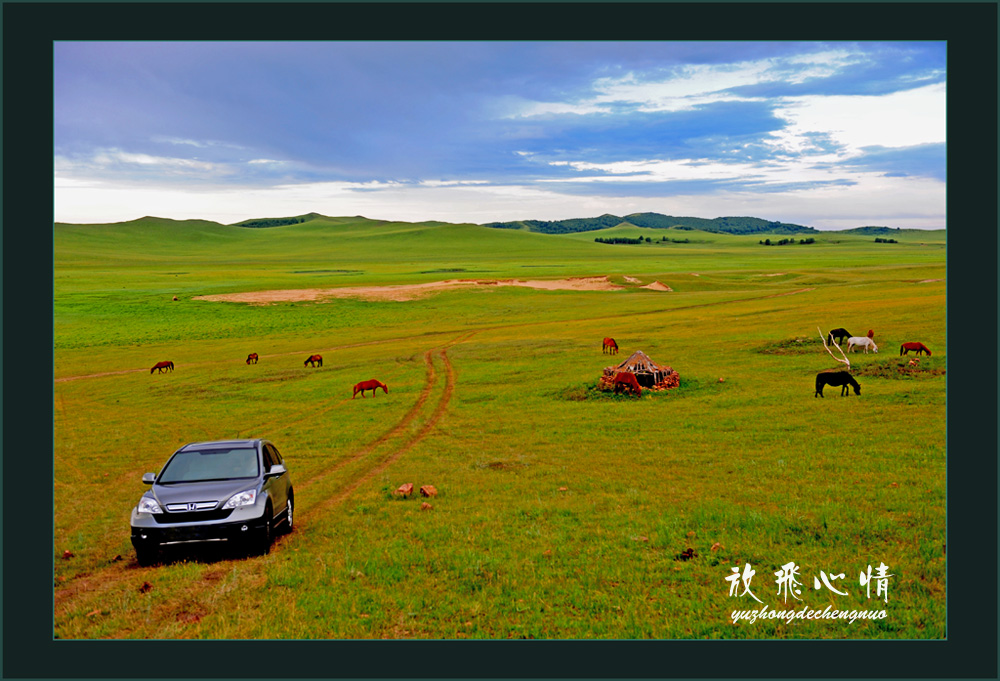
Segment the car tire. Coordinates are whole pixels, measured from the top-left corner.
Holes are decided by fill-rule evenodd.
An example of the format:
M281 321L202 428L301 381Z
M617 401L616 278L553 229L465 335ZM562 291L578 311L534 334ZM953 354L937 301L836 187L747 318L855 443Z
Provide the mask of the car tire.
M263 528L260 531L258 541L257 552L260 556L269 554L273 540L273 511L269 500L263 516L264 522Z
M290 493L286 503L285 518L285 522L282 528L282 534L289 534L294 530L293 517L293 497Z
M159 558L159 547L151 546L146 547L135 547L136 557L137 561L140 566L147 567L155 564Z

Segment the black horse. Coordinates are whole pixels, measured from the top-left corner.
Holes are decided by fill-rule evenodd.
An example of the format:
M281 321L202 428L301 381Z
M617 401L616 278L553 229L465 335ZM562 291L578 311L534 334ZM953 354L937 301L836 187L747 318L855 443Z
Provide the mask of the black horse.
M838 386L842 387L841 396L849 395L848 387L852 387L856 395L861 395L861 390L859 384L848 371L840 371L836 372L824 372L817 374L815 383L816 389L815 396L823 397L823 388L825 385Z
M831 331L828 335L828 339L831 344L835 338L839 344L843 344L844 339L854 336L844 328L838 328Z

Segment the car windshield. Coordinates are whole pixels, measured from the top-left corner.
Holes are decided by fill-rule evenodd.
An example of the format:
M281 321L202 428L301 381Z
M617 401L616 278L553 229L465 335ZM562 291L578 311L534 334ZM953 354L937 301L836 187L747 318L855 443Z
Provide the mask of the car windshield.
M239 478L252 478L258 475L259 469L257 453L254 448L239 448L235 449L217 449L195 450L179 452L170 459L159 475L158 484L220 480Z

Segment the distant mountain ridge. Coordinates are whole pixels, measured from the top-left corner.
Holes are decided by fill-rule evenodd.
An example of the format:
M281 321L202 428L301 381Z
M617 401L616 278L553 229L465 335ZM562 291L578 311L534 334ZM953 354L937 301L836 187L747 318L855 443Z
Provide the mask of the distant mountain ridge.
M600 230L624 224L643 228L695 230L733 234L754 234L761 233L778 234L817 233L816 228L800 225L766 220L754 217L722 217L710 219L694 217L682 217L670 216L657 213L637 213L621 217L609 214L605 214L595 218L582 218L554 221L527 220L511 222L501 222L485 223L485 227L508 229L526 229L533 232L556 234Z
M824 232L808 226L766 220L754 217L721 217L717 218L679 217L648 212L627 215L623 217L607 214L590 218L578 218L554 221L529 220L486 223L478 226L499 229L512 229L547 234L563 234L602 230L620 226L656 229L693 230L737 235L766 234L788 235L805 233L820 234ZM343 217L332 217L313 212L297 216L256 218L229 224L197 219L180 220L148 216L123 222L105 224L104 226L147 225L160 228L183 224L256 229L297 225L318 220L338 224L355 222L383 224L390 222L423 225L474 224L433 221L410 223L367 218L363 216ZM877 235L925 230L895 228L884 226L863 226L855 228L825 231L829 232ZM80 223L57 223L55 225L88 226Z

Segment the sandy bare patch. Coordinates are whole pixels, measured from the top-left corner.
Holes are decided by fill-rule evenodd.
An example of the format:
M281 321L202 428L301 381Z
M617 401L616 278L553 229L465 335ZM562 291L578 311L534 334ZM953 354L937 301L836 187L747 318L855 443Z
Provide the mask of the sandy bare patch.
M674 290L672 288L658 281L654 281L653 283L640 287L640 288L658 291L670 292Z
M570 278L559 280L484 280L466 279L448 280L421 284L317 289L302 289L259 291L199 296L193 299L217 302L238 302L261 305L283 302L298 302L319 301L324 299L353 297L374 300L407 301L450 288L485 286L518 286L546 290L606 291L619 290L624 287L612 283L607 276Z
M691 273L690 272L691 276L697 277L700 277L700 274L698 273Z
M640 284L641 282L640 280L630 276L623 276L624 280L629 283L634 284Z
M624 287L612 283L606 275L599 277L581 277L558 280L498 280L492 285L509 286L520 286L545 290L607 291L622 290ZM482 282L478 284L490 284L490 282Z
M787 273L780 272L776 273L772 273L760 275L760 276L767 277L782 276L786 274Z
M916 283L930 283L935 282L944 281L944 279L928 279L924 280L921 280Z

